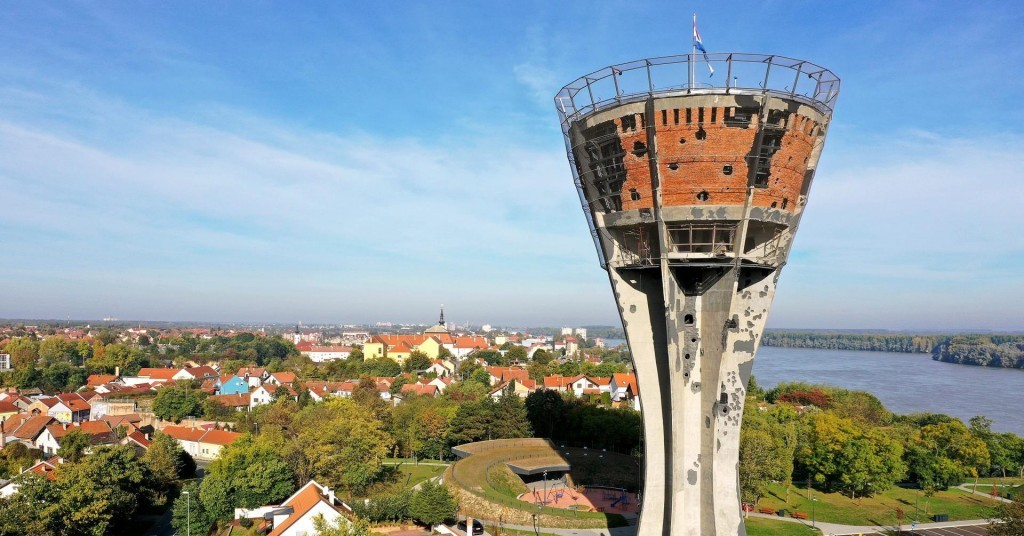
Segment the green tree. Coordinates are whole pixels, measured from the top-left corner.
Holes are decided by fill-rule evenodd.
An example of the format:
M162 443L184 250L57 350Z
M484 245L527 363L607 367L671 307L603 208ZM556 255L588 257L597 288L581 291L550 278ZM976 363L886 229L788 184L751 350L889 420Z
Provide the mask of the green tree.
M1024 536L1024 501L1017 499L1012 502L1001 504L998 510L997 518L990 523L988 531L991 536Z
M172 483L178 480L191 477L195 473L196 465L191 455L186 452L175 439L165 434L158 432L152 437L152 442L142 459L147 464L157 480L167 489Z
M475 382L488 387L490 386L490 374L487 370L483 368L479 368L474 371L471 375L468 381Z
M281 454L282 444L267 434L256 437L246 434L222 449L217 459L211 464L200 488L200 496L203 506L212 520L228 519L235 507L252 508L268 504L276 504L295 490L293 471Z
M146 466L136 457L134 449L130 446L100 447L93 454L82 459L79 463L64 466L57 481L58 497L56 515L64 526L61 534L73 535L84 534L97 535L121 533L130 527L133 516L140 506L145 505L153 494L150 475Z
M314 518L314 524L315 536L369 536L371 533L369 523L365 520L359 519L352 521L340 515L333 523L329 523L321 514L317 514Z
M526 362L528 355L527 349L521 346L516 345L508 349L506 353L505 360L507 362L519 362L521 363Z
M63 520L59 517L58 506L60 491L54 483L42 475L28 472L16 477L19 487L17 493L0 500L0 534L9 535L50 535L61 534Z
M171 524L178 534L195 534L200 535L208 533L213 521L203 506L200 494L200 485L196 482L189 482L183 486L182 491L174 502L172 508L172 519Z
M58 451L59 456L72 463L76 463L82 459L85 455L85 451L89 448L91 443L89 434L78 428L73 428L61 439Z
M547 389L539 389L527 396L525 403L528 418L534 431L542 437L553 438L555 429L564 423L566 404L560 393Z
M202 414L202 402L206 394L185 385L166 385L159 389L153 403L153 413L160 418L178 423L187 416L198 416Z
M405 372L415 372L423 370L431 366L431 359L421 351L415 350L410 353L407 359L403 362L402 367Z
M539 349L534 352L532 362L542 364L540 365L545 365L551 362L553 358L550 352L543 349Z
M21 369L34 367L39 357L39 343L32 339L25 337L14 337L4 347L4 352L11 355L11 364L14 369Z
M961 484L967 477L977 477L981 469L988 467L990 458L986 443L976 436L959 420L949 420L923 426L910 445L907 457L912 478L922 486L930 485L942 489Z
M286 448L287 457L294 462L300 481L315 479L321 483L355 492L361 492L380 477L383 471L383 462L392 447L392 438L385 430L385 426L375 415L349 399L332 399L323 403L311 405L299 412L292 423L295 439Z
M451 493L445 486L435 484L431 481L426 481L413 497L409 506L409 514L420 523L430 527L455 518L457 506Z
M763 430L752 430L742 429L741 434L739 462L740 493L743 502L756 505L759 500L766 495L768 485L772 482L777 471L777 465L779 461L775 456L775 442L773 437Z
M57 363L65 363L70 361L72 353L71 346L65 338L58 336L50 336L44 340L39 344L38 353L39 359L46 365L51 365Z
M855 496L869 494L886 490L906 474L906 466L902 460L903 450L901 444L879 431L872 429L866 431L851 419L843 418L831 413L815 413L808 417L808 425L796 454L796 459L803 471L828 490L848 492Z

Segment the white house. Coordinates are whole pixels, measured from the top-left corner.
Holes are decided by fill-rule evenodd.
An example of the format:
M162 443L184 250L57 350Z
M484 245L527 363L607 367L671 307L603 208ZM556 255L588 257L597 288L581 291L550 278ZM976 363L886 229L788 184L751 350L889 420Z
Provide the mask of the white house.
M347 359L350 355L353 349L351 346L337 345L323 346L313 345L307 350L303 350L301 353L308 356L311 360L318 363L340 359Z
M271 520L268 536L308 536L315 533L314 520L317 516L322 516L327 523L333 525L339 519L347 521L342 512L351 510L345 504L335 498L334 491L311 480L286 500L279 506L265 506L253 509L235 508L235 519L249 518Z

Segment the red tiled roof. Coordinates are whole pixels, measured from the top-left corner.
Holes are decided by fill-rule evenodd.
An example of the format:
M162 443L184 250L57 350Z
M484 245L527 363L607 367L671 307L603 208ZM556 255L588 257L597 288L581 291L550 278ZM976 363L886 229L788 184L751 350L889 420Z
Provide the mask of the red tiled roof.
M233 408L243 406L248 406L250 402L250 393L242 393L240 394L228 394L209 396L210 400L226 407Z
M141 368L138 374L138 377L145 377L154 380L170 380L182 369L162 368Z
M288 371L284 371L270 374L280 383L285 384L289 384L295 382L297 379L296 375L292 372Z
M162 429L161 432L172 437L174 439L187 441L198 442L206 432L202 429L190 428L179 426L170 425Z
M63 394L58 394L56 397L73 411L77 412L80 411L86 411L91 409L91 405L87 402L79 395L75 393L67 393Z
M432 385L417 384L406 384L401 387L401 393L412 393L423 396L436 396L438 392L438 387Z
M148 449L152 442L151 440L146 438L146 435L141 432L136 430L126 436L125 440L130 440L134 442L147 449Z
M197 366L199 367L186 368L185 370L195 378L214 378L218 377L218 372L211 367L207 366Z
M39 415L29 417L16 428L13 432L9 430L5 433L19 439L24 440L35 440L50 423L55 422L55 419L47 415Z
M234 442L234 441L243 434L222 430L213 429L208 431L201 437L200 442L225 446Z
M0 400L0 414L9 413L17 413L21 410L11 402L7 400Z
M88 376L87 385L89 387L96 387L101 385L113 381L118 377L115 375L105 375L95 374Z

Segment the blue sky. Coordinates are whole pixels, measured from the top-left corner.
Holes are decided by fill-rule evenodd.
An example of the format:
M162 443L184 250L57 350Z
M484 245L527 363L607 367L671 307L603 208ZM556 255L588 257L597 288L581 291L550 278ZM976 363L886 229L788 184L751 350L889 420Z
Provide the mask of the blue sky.
M0 17L0 245L0 317L306 322L430 322L443 302L454 321L516 325L617 323L606 277L599 267L571 181L551 98L561 85L608 64L689 51L689 14L696 9L708 51L766 52L806 59L829 67L843 79L843 89L811 200L769 321L771 326L920 329L1018 329L1024 294L1024 234L1017 229L1024 197L1024 78L1015 68L1024 64L1024 9L1011 2L785 2L395 2L373 3L194 2L14 3Z

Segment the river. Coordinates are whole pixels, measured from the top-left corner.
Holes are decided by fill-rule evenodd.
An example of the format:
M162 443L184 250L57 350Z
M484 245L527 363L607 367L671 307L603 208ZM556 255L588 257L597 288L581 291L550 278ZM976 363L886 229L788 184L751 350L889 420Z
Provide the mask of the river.
M900 414L927 412L948 414L966 421L975 415L983 415L993 420L993 430L1024 435L1024 370L994 368L952 364L932 360L930 354L918 354L783 348L761 346L752 371L761 387L770 388L782 382L795 381L827 384L849 389L868 391L878 397L889 410Z

